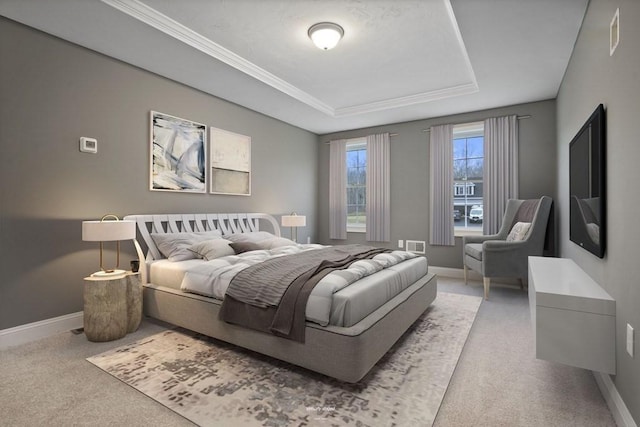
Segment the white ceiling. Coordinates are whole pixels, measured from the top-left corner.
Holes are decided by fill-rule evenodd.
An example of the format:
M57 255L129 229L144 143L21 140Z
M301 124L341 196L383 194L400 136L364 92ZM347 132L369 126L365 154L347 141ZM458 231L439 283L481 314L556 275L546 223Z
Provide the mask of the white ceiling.
M0 0L0 14L17 21L318 134L465 112L555 98L580 27L589 0L201 0ZM318 50L307 37L310 25L324 21L334 22L344 27L345 37L334 50Z

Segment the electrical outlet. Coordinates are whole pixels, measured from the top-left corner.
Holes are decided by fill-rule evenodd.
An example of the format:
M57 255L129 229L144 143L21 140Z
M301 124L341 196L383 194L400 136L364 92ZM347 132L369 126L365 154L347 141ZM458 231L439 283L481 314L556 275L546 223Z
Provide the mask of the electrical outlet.
M627 324L626 348L626 349L628 353L632 358L634 355L634 328L629 324Z
M404 248L404 240L398 240L398 248Z

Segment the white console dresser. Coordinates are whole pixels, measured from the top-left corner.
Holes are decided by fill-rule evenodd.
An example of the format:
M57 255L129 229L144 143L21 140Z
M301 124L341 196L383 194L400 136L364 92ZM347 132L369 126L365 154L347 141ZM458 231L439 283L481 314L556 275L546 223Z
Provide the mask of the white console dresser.
M571 259L539 257L529 257L529 300L537 358L610 374L615 374L615 339L616 307L615 300L591 278Z

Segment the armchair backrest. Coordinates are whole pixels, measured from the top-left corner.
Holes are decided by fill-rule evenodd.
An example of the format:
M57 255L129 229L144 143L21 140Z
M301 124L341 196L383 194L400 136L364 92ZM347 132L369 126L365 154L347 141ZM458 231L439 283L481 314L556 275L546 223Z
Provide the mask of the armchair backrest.
M551 198L547 196L543 196L540 200L531 228L528 234L527 238L535 248L539 248L539 253L541 256L544 248L546 233L547 235L548 225L552 204L553 202Z
M525 239L532 245L540 248L540 254L544 245L545 237L552 203L552 199L547 196L543 196L539 199L526 200L514 199L508 200L500 231L499 230L498 237L505 240L515 222L531 222L531 227Z
M499 240L505 240L507 237L512 227L517 214L520 207L525 200L515 199L509 199L506 206L505 213L503 217L501 227L497 235Z

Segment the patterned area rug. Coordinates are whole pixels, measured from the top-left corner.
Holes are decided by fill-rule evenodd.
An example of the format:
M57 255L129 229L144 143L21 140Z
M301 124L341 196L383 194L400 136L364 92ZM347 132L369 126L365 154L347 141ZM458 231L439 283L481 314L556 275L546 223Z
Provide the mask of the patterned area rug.
M481 298L447 293L439 293L433 304L359 383L349 384L185 330L170 330L87 359L95 365L200 426L332 426L336 425L371 426L431 426L435 418L481 302Z

